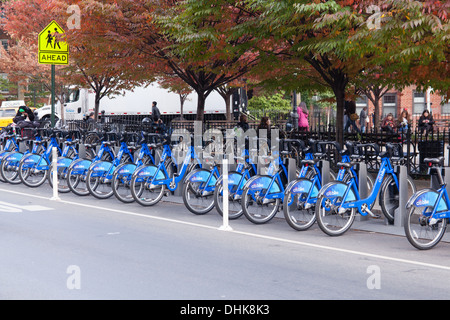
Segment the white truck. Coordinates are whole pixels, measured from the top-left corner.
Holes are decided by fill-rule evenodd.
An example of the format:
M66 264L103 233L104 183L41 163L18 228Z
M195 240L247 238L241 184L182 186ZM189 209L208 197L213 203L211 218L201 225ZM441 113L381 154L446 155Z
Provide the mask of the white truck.
M152 101L156 101L161 114L162 118L167 117L173 118L180 115L181 111L181 107L180 98L178 94L170 92L156 84L152 84L146 87L138 87L132 90L124 92L124 95L118 95L111 98L107 97L102 98L100 102L100 114L103 110L105 116L138 116L142 117L151 115L152 105ZM73 120L82 120L86 114L94 111L95 99L95 94L92 89L78 88L75 87L70 90L69 97L63 105L64 119L68 121ZM215 91L210 94L206 100L205 109L205 118L208 115L216 115L216 118L225 119L226 111L225 100ZM186 100L184 104L183 113L186 118L195 115L197 110L197 93L191 93ZM51 105L46 105L36 111L40 120L50 120L51 114ZM58 102L55 106L55 122L60 118L61 106Z

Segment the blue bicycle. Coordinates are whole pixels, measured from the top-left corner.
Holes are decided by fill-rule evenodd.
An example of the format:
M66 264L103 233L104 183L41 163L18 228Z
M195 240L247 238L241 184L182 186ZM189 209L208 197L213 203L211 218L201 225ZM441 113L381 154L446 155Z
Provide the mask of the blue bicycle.
M50 130L49 140L45 152L40 155L30 153L22 157L19 162L18 171L19 177L22 182L29 187L37 187L43 184L47 178L48 170L49 170L51 161L53 156L52 152L53 148L57 148L57 154L61 156L61 150L58 143L57 138L57 131Z
M406 206L407 212L404 223L404 228L407 239L415 248L422 250L431 249L439 243L445 233L447 224L450 217L450 199L446 188L446 184L443 180L441 170L444 163L444 157L437 158L425 158L424 162L428 164L430 174L436 174L439 185L438 189L432 188L423 189L414 194L409 200Z
M4 181L13 184L17 184L21 183L19 176L19 167L20 161L25 155L29 154L40 155L46 150L44 146L46 140L41 137L45 130L35 130L35 139L32 143L32 147L31 151L27 149L25 152L15 151L10 152L4 155L1 161L0 173ZM17 142L25 140L21 137L17 138Z
M239 164L234 171L230 171L228 177L228 188L229 194L228 201L228 216L230 220L238 219L243 213L241 202L241 197L243 188L247 181L249 179L257 174L257 169L256 164L252 162L248 154L248 150L245 150L245 157L235 157ZM223 176L220 176L216 183L214 190L214 206L219 214L223 216Z
M186 150L184 159L182 163L178 163L177 158L172 156L172 151L168 142L166 141L157 145L163 147L163 151L158 165L149 164L141 166L134 171L131 182L131 190L133 197L138 204L145 206L151 206L156 204L161 200L167 189L170 191L175 191L187 172L189 172L197 167L202 167L201 160L197 157L194 146L190 146L190 149Z
M99 160L92 163L89 168L86 177L86 185L91 195L99 199L106 199L114 195L111 183L114 171L120 163L133 163L133 155L128 147L127 143L132 134L128 133L124 133L119 137L120 148L115 158L111 161Z
M66 193L70 192L67 179L68 169L71 163L79 158L79 154L78 150L76 146L79 144L81 139L79 131L71 131L67 132L63 132L63 136L65 136L65 140L63 142L64 147L61 156L57 158L56 170L58 190L61 193ZM53 162L52 162L48 171L48 180L49 184L53 189Z
M275 163L271 162L265 175L256 175L249 179L245 184L242 190L242 197L241 201L242 211L248 220L256 224L261 224L270 221L276 214L280 208L284 198L285 187L287 184L289 176L285 161L289 155L289 151L283 150L278 155L274 152L273 156L276 159L278 166L277 172ZM273 158L267 156L262 156L261 159L266 161ZM297 168L294 176L298 177L300 173Z
M100 146L97 154L93 151L97 144L98 143L92 143L84 144L87 156L86 158L81 158L71 162L67 171L67 184L73 193L80 196L85 196L90 194L86 181L87 181L87 174L89 169L92 164L100 160L107 161L112 161L115 157L114 151L112 148L115 143L115 133L111 132L104 132L101 137L94 136L93 133L90 134L91 140L96 140L96 138L100 139Z
M386 146L387 151L379 154L379 147L375 144L361 144L360 147L372 148L381 158L381 165L371 193L365 198L361 198L359 192L355 177L351 177L348 182L333 181L322 187L318 194L315 211L316 219L321 230L331 236L336 236L344 234L352 225L357 211L363 216L369 215L376 217L369 207L375 202L378 194L381 208L383 213L389 220L393 221L395 209L397 209L399 204L399 183L396 172L391 162L396 163L400 163L405 160L400 149L402 145L387 143ZM407 174L407 183L408 195L409 197L416 191L413 179Z
M2 150L0 153L0 163L3 158L6 155L12 152L20 150L19 149L19 147L18 142L16 136L16 132L15 134L11 127L3 137ZM3 178L0 173L0 181L4 182L8 182L7 181L3 179Z
M141 132L140 138L136 145L128 145L129 150L134 152L139 149L139 152L135 159L134 163L130 163L128 162L119 164L113 173L111 184L113 192L117 199L125 203L130 203L134 201L130 188L132 175L137 168L145 164L155 164L154 153L157 142L161 138L160 134L157 134Z

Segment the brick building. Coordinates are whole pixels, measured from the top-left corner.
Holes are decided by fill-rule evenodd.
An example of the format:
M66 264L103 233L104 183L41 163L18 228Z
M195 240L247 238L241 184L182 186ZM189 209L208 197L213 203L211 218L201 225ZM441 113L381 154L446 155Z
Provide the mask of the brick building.
M443 98L438 94L431 92L423 92L416 90L416 86L411 86L400 91L392 90L387 92L381 99L379 108L380 112L379 117L382 118L389 113L393 113L395 120L399 117L403 109L407 110L414 125L416 125L418 119L424 110L428 107L435 119L446 118L450 119L450 101L446 101L446 103L442 104ZM365 106L367 106L369 110L369 114L373 116L374 110L374 104L365 96L357 100L357 114Z

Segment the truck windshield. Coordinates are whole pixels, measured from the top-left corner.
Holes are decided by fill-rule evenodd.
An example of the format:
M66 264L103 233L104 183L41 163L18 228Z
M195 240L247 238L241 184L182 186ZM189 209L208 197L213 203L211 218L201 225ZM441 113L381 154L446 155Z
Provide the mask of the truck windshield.
M80 90L78 89L72 89L69 91L69 95L68 100L67 102L72 103L70 102L75 102L79 100L80 92Z

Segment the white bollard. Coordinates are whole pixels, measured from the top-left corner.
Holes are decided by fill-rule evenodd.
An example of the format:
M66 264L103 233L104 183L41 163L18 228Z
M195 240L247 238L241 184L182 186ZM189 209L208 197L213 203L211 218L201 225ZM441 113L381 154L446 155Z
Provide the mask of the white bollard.
M52 200L59 201L60 199L58 193L58 187L57 168L57 159L58 161L57 149L58 148L54 147L52 149L52 161L53 167L52 165L53 178L52 176L53 182L53 197L49 199Z
M222 181L223 185L222 190L223 188L223 223L219 230L230 231L233 229L229 226L229 210L228 206L229 198L228 200L229 195L228 184L228 159L224 157L223 162L223 166L222 175L223 179Z

